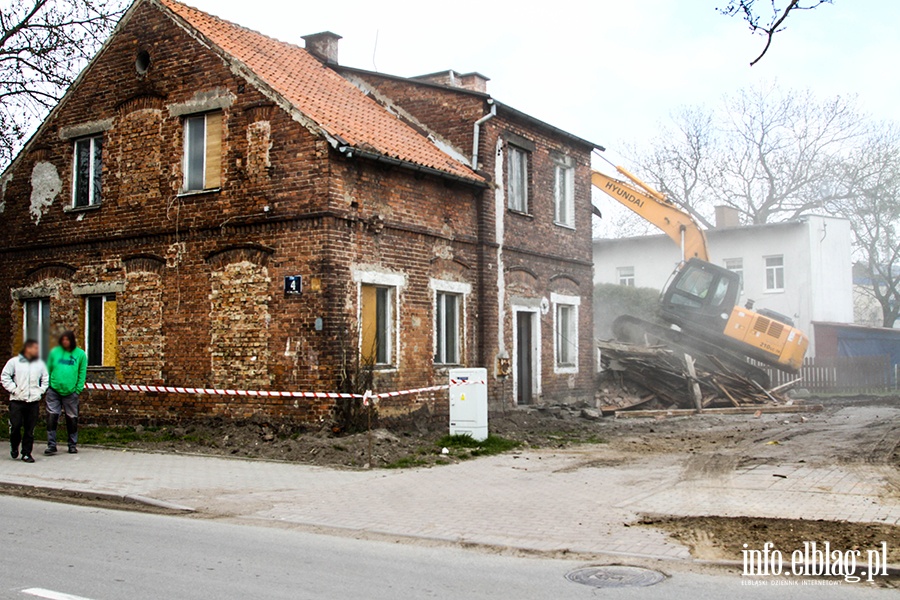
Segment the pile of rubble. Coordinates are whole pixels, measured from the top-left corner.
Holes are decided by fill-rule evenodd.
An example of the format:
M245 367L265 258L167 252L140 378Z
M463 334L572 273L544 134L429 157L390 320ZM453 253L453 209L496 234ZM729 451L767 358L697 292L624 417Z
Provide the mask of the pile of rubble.
M615 412L627 410L672 409L700 410L710 408L728 408L741 409L794 404L779 393L779 389L767 390L757 382L729 368L712 356L703 357L702 364L687 355L677 354L667 347L634 345L615 341L599 342L602 366L605 373L601 391L600 404L604 412Z

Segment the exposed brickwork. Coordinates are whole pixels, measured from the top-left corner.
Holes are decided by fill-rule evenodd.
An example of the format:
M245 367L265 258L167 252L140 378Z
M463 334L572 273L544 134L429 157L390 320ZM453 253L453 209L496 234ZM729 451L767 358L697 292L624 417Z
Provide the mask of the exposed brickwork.
M360 272L401 278L396 298L394 364L374 371L374 388L382 391L447 382L447 366L434 365L434 280L467 286L473 290L463 299L461 363L489 368L491 402L513 403L512 380L497 376L497 358L513 352L511 296L541 301L553 292L581 296L578 374L553 373L553 311L541 315L543 400L576 399L590 396L592 379L589 148L531 122L500 113L482 128L482 175L498 186L485 188L341 153L257 88L255 79L241 77L149 0L141 4L3 178L4 227L0 237L0 340L13 340L22 329L22 301L26 298L50 298L52 335L68 327L83 335L83 298L74 291L99 283L117 290L118 379L127 383L328 391L358 389ZM108 421L263 417L309 422L332 418L332 401L93 392L85 395L85 418ZM487 96L368 75L366 81L467 156L471 151L473 122L488 112ZM223 104L221 189L181 195L184 139L181 109L213 97ZM102 205L84 210L71 210L73 141L60 133L97 123L103 124ZM533 141L530 217L494 207L504 185L505 135L511 132ZM554 225L551 149L570 155L576 164L576 230ZM446 395L386 400L382 414L399 417L422 409L439 416L447 413ZM51 165L61 182L54 197L52 181L39 181L39 222L35 213L33 173L36 164ZM303 275L303 294L285 295L280 287L286 275ZM134 58L141 48L151 53L152 67L142 76L135 71Z
M271 318L268 309L270 301L269 293L271 280L267 276L266 268L248 261L226 264L223 269L213 271L211 275L210 316L210 341L209 352L212 363L212 380L214 386L244 389L268 389L272 383L269 374L269 357L268 330Z

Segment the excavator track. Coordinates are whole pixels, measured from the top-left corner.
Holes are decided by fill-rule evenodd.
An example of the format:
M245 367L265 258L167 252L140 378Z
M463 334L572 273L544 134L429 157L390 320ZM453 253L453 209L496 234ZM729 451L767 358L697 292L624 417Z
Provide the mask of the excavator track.
M665 346L678 353L691 355L703 369L714 372L720 369L721 365L755 382L764 389L769 389L771 381L766 371L749 363L745 357L708 341L662 324L648 321L628 315L622 315L614 321L612 327L616 339L623 342L652 346L657 345Z

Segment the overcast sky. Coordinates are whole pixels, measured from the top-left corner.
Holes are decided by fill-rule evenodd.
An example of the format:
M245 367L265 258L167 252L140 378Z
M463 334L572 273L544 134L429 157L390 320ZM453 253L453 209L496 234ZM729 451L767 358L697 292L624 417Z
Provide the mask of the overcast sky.
M727 0L595 0L569 1L457 0L453 2L344 0L330 3L270 0L186 0L191 5L286 41L302 44L301 35L329 29L341 35L340 62L345 65L407 76L451 68L461 71L478 71L490 77L489 91L501 101L607 147L612 154L626 141L638 142L651 136L654 126L683 104L714 103L724 94L761 80L777 79L784 86L810 88L820 95L857 94L863 108L883 118L900 120L900 78L896 74L896 61L900 54L900 2L893 0L836 0L813 11L794 13L768 54L755 68L748 65L762 47L762 38L751 35L741 19L724 17L714 10Z

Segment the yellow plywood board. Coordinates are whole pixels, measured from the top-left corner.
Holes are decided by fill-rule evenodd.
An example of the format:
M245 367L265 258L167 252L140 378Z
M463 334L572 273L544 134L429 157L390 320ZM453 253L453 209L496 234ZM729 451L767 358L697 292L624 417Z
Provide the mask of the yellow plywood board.
M220 187L221 183L222 157L222 113L211 113L206 116L206 153L205 188L212 189Z
M103 366L110 367L116 367L118 362L117 323L117 302L114 300L107 300L104 304L103 325L104 339L103 358Z
M375 365L377 354L377 287L364 284L361 288L361 295L360 299L361 305L361 359L362 363L368 365Z

